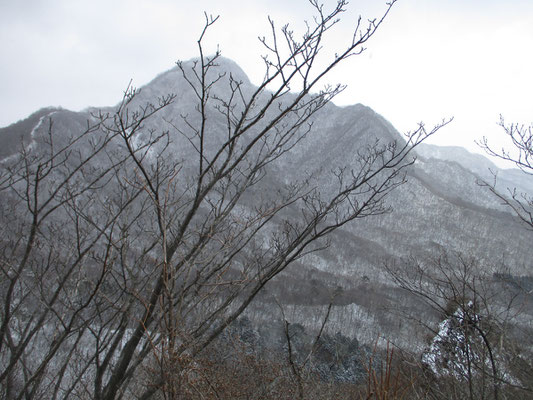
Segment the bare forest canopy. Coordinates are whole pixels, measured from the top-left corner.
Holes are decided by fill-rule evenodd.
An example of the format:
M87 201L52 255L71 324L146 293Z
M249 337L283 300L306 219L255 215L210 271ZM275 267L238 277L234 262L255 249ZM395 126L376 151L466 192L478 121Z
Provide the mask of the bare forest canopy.
M336 382L355 382L373 369L372 361L366 369L354 353L374 358L373 344L384 338L417 355L429 344L421 325L435 326L444 318L459 315L458 330L468 314L473 327L482 332L494 305L512 310L510 298L495 294L491 305L471 306L470 297L487 299L487 293L503 288L526 305L532 300L522 288L531 286L532 232L523 228L527 213L516 217L517 203L497 195L505 185L530 193L531 185L521 174L505 171L494 186L479 165L479 157L464 152L460 158L421 143L451 121L429 128L421 124L403 136L385 119L361 104L339 108L331 102L344 86L320 86L321 80L338 64L359 54L384 19L357 24L352 40L326 63L318 62L322 40L343 12L344 0L330 14L312 1L317 17L300 40L287 26L278 30L272 21L273 35L265 40L265 77L261 86L253 86L239 66L217 53L205 56L201 40L216 19L208 17L199 43L200 56L165 72L141 89L128 87L119 105L75 113L64 109L42 109L24 120L0 130L0 388L5 399L39 399L194 398L202 393L214 397L222 380L212 362L232 366L237 355L271 372L288 367L287 381L254 388L272 399L275 385L292 381L295 397L303 398L307 385L303 371ZM496 355L490 359L490 388L497 399L500 381L523 389L523 377L495 367ZM513 321L513 327L528 328L530 307ZM248 355L274 354L267 365ZM404 319L415 310L418 323ZM247 349L237 353L234 339ZM482 277L484 292L477 283Z

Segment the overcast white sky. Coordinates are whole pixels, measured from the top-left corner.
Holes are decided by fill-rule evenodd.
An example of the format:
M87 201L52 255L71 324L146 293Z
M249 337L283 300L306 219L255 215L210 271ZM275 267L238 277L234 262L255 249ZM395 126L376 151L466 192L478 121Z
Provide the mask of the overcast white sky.
M261 79L262 65L257 37L268 33L267 14L280 25L286 22L298 23L311 15L307 0L150 0L0 0L0 126L11 124L42 107L52 105L77 110L90 106L104 106L116 104L131 78L137 87L147 83L159 73L171 68L178 59L186 60L197 55L196 42L204 21L203 11L222 16L209 34L206 46L208 52L214 52L218 43L223 55L236 61L256 84ZM502 134L497 124L500 112L509 120L525 123L533 122L533 0L399 0L382 28L370 42L364 55L352 59L334 75L334 80L348 84L348 89L334 101L340 105L362 103L371 107L386 118L401 131L413 129L420 120L431 124L452 115L456 120L432 140L436 144L459 145L476 151L475 141L485 135L495 142ZM335 35L335 42L340 43L350 37L350 27L360 13L365 19L379 16L385 10L385 0L352 0L347 14ZM335 0L323 0L327 8L334 6Z

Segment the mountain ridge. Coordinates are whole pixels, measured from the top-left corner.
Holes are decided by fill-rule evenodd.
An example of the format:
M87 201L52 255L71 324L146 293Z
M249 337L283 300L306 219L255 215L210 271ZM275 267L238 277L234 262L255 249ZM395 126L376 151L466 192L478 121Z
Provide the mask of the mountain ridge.
M476 182L487 177L479 163L493 165L484 156L461 153L454 158L449 149L439 150L425 145L415 150L420 158L407 171L407 182L391 193L385 202L393 212L359 220L356 224L343 227L331 237L331 246L320 253L312 254L300 261L300 267L291 269L273 283L270 290L287 294L283 280L300 284L302 293L307 290L306 276L325 276L346 293L343 301L352 308L339 309L337 319L331 323L337 329L343 314L363 308L377 314L379 310L357 293L363 278L369 294L380 291L394 293L394 286L383 270L383 263L393 263L409 257L424 258L439 257L443 249L479 258L488 271L499 272L504 263L514 275L530 274L530 261L533 257L533 250L530 245L533 233L525 231L513 215L485 188ZM368 107L360 104L342 107L329 102L314 115L307 136L283 157L269 165L264 182L256 187L243 207L252 208L256 199L275 194L277 189L292 181L302 181L311 175L326 194L335 183L335 168L358 169L361 151L377 142L383 146L393 140L405 140L387 120ZM195 94L177 66L157 76L141 88L137 98L128 106L134 108L150 102L157 103L157 97L175 92L176 100L146 127L157 133L170 130L173 134L168 153L188 169L187 159L196 153L186 136L172 127L184 122L183 115L193 124L197 122ZM0 130L2 144L9 142L3 157L13 156L19 143L28 144L33 131L38 142L47 136L49 126L41 121L53 112L53 133L57 138L74 136L88 127L85 122L96 109L89 109L79 112L55 109L42 109L21 122ZM208 112L211 124L206 133L206 153L216 150L224 132L225 122L215 108ZM375 326L364 330L353 326L343 327L343 333L368 342L375 330L390 331L389 320L376 317ZM223 79L229 79L230 74L241 82L244 97L255 89L241 69L227 59L221 59L220 64L226 74ZM498 171L505 176L505 184L525 187L514 176ZM229 83L222 81L222 89L213 95L226 96ZM263 304L255 304L256 309L268 308L272 298L267 297ZM294 318L314 320L307 310ZM385 307L399 299L384 295ZM191 68L194 59L183 63L184 68ZM103 109L104 113L116 110L116 105ZM363 315L354 315L355 321ZM296 322L309 324L304 320Z

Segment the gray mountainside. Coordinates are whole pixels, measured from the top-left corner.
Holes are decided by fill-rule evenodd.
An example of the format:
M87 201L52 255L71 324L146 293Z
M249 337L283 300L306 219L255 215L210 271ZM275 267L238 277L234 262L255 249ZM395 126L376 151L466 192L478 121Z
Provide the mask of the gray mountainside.
M332 296L336 292L329 329L370 342L379 334L401 335L413 341L416 335L385 311L407 301L384 271L383 265L409 257L425 258L439 255L443 249L476 257L490 272L499 272L506 268L515 275L527 275L533 255L533 233L524 229L508 210L488 190L477 183L479 179L490 179L489 167L497 170L486 158L457 149L443 149L428 146L420 148L419 157L408 171L407 183L394 190L386 201L392 212L358 220L335 232L330 239L329 247L299 260L267 287L267 291L254 302L246 313L254 320L267 320L280 318L275 301L281 300L285 305L287 317L307 327L316 326ZM325 193L333 188L335 168L357 169L360 151L377 141L384 144L394 140L403 141L402 136L382 117L369 108L359 104L346 107L338 107L330 103L313 116L311 130L304 139L287 154L269 165L267 176L246 200L243 206L253 207L255 199L275 195L277 188L289 182L309 177ZM52 119L56 141L83 131L95 108L76 113L67 110L43 109L24 120L0 130L0 155L3 159L13 156L23 143L38 153L40 138L47 136L48 118ZM177 97L173 104L160 112L150 123L154 132L172 130L183 122L180 116L187 115L194 124L196 103L190 86L184 81L177 67L160 75L144 87L134 101L139 105L155 100L159 96L173 92ZM218 110L208 110L211 122L206 141L207 152L215 150L223 138L225 122ZM184 161L184 168L192 168L186 159L193 150L185 137L177 134L170 144L173 156ZM235 63L222 58L222 67L236 79L244 82L243 91L252 91L253 87L244 73ZM519 173L500 170L503 186L531 190ZM215 94L222 97L228 94L222 91Z

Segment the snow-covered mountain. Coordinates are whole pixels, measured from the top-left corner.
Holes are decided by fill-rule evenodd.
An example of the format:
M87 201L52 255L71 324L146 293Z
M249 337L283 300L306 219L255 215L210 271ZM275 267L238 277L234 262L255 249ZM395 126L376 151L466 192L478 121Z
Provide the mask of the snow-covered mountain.
M504 269L518 275L530 274L533 255L532 232L525 230L509 210L485 188L478 184L480 179L491 179L491 170L501 178L501 187L517 187L521 190L533 192L533 184L518 171L500 171L485 157L472 154L461 148L442 148L426 145L418 150L419 159L409 170L406 183L391 193L387 201L393 212L358 220L332 234L330 247L299 261L285 272L282 278L272 283L270 291L251 307L249 313L260 319L275 318L269 306L275 293L282 297L295 321L307 326L315 325L317 308L327 304L331 290L340 291L332 318L331 328L367 341L390 329L392 318L384 315L381 309L399 301L399 295L382 265L406 257L426 258L439 255L443 250L463 253L480 260L489 271L497 272ZM383 143L404 139L389 122L369 108L359 104L341 108L330 103L314 115L312 128L306 138L287 155L269 166L268 178L254 192L254 196L267 196L283 184L313 173L317 174L317 182L327 190L334 168L357 168L358 151L376 139ZM0 129L0 158L5 159L16 154L22 144L27 145L46 136L49 124L44 122L52 118L55 137L74 136L85 129L87 120L92 121L95 108L77 113L65 110L42 109L16 124ZM173 92L176 96L175 102L151 120L149 128L156 132L169 129L170 124L179 124L183 115L194 116L197 103L192 90L177 67L161 74L143 88L132 106L155 101L158 96ZM207 133L206 152L215 151L223 133L224 121L217 122L221 114L211 109L208 116L215 121ZM254 89L243 71L231 60L221 59L221 68L243 83L242 89L245 94ZM182 137L169 144L176 159L186 159L191 145ZM216 92L217 97L228 96L223 92Z

